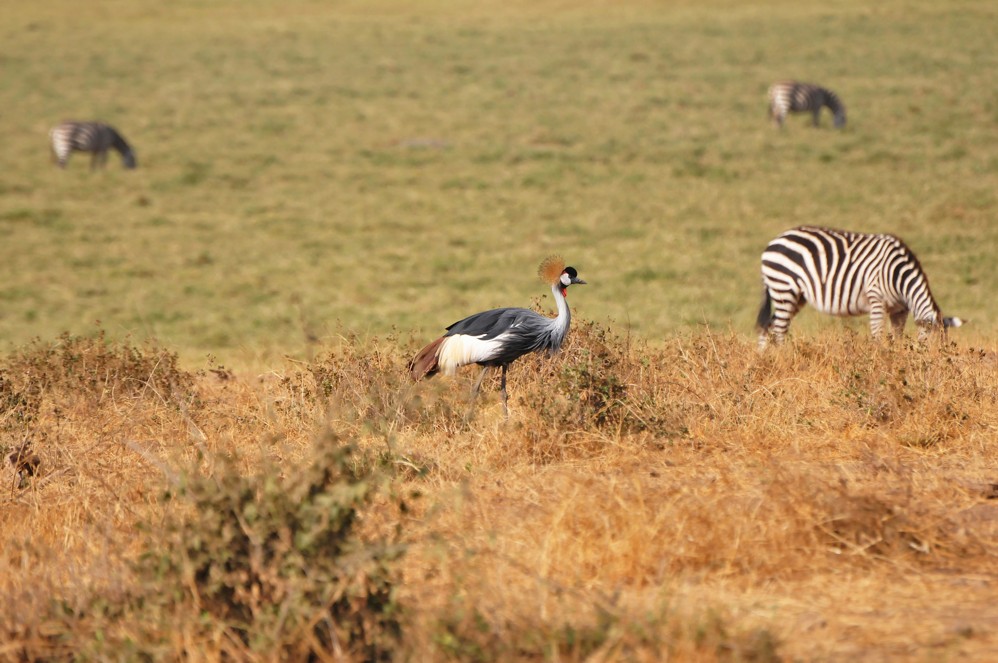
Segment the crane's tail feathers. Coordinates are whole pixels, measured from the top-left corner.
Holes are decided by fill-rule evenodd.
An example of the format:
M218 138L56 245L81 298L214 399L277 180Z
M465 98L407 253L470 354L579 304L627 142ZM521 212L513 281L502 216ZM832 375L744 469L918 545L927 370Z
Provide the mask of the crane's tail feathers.
M421 350L409 364L409 368L412 378L417 381L425 377L434 375L439 370L438 363L438 358L440 347L447 336L436 339Z
M968 322L958 317L944 317L943 320L944 327L948 328L951 327L960 327Z

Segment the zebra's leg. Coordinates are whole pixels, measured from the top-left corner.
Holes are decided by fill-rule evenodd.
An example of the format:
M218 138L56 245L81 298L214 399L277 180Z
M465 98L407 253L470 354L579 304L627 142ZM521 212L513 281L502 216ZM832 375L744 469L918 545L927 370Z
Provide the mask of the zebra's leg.
M797 312L796 308L787 308L785 309L777 307L774 313L774 321L770 331L773 341L777 345L782 344L786 337L791 320L795 316Z
M908 311L906 310L896 311L890 314L890 320L893 338L900 339L903 337L904 328L908 315Z
M769 286L764 284L763 289L763 298L757 318L756 326L759 330L758 347L760 351L765 349L769 342L775 317L775 300Z
M800 293L784 293L784 298L779 299L773 298L773 319L768 331L772 336L774 343L778 345L784 342L791 321L803 305L803 295Z
M870 323L871 335L875 338L881 338L883 334L884 328L885 307L883 302L874 293L868 293L868 297L870 304Z
M821 108L820 106L812 111L813 121L813 127L820 127L820 116Z
M759 330L758 347L760 351L765 349L768 344L770 334L770 330L773 320L773 311L772 313L773 302L771 294L767 286L763 286L763 298L757 318L757 327Z

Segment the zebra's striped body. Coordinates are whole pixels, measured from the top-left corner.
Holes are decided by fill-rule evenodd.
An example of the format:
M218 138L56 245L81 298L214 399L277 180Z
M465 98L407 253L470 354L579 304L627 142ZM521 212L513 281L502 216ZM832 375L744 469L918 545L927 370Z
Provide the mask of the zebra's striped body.
M960 318L943 318L930 290L928 281L916 257L900 238L886 234L865 234L826 228L804 226L786 231L771 242L762 254L762 272L764 298L758 319L760 347L765 347L771 334L778 344L784 339L791 320L805 302L822 312L839 316L870 315L871 334L879 337L883 331L885 316L889 317L895 335L901 335L909 310L920 329L919 338L923 341L931 329L962 325Z
M816 128L819 124L819 118L822 107L827 106L834 115L834 126L838 128L844 127L846 123L846 110L844 105L836 94L830 90L816 85L794 81L784 81L773 84L769 89L769 111L770 117L781 129L788 112L811 112L813 116L813 123Z
M125 168L131 169L136 167L136 158L133 150L116 129L104 123L92 122L64 121L50 131L51 147L59 166L64 169L73 150L92 153L91 170L106 164L108 150L113 149L122 155L123 164Z

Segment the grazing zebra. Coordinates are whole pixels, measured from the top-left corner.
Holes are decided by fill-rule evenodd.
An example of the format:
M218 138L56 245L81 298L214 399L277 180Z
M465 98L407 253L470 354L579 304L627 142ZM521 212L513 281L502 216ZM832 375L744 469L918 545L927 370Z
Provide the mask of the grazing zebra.
M943 318L932 295L927 278L913 252L897 237L887 234L866 234L825 228L804 226L786 231L770 242L762 255L762 273L764 296L757 323L760 330L759 346L764 349L771 333L777 343L782 342L793 317L806 302L823 313L841 316L854 316L869 313L872 335L879 338L884 328L884 316L889 317L895 335L901 337L909 310L919 328L919 340L924 341L933 328L957 327L963 324L960 318Z
M839 128L844 127L846 123L846 110L844 105L836 94L830 90L811 84L794 81L784 81L773 84L769 89L769 116L782 129L787 112L799 112L810 111L813 116L813 123L815 127L819 126L819 115L823 106L827 106L834 115L834 127Z
M91 170L106 163L108 149L116 149L122 156L124 168L133 169L137 165L134 151L116 129L106 124L98 122L87 122L65 121L50 130L51 147L59 166L64 169L72 151L92 152Z

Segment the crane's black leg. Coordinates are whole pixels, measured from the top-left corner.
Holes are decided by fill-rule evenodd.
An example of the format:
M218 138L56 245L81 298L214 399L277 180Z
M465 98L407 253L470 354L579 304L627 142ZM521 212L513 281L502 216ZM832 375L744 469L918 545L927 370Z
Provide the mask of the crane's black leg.
M502 364L501 381L501 394L505 417L508 419L508 408L507 404L508 398L506 388L506 377L508 368L508 364Z

